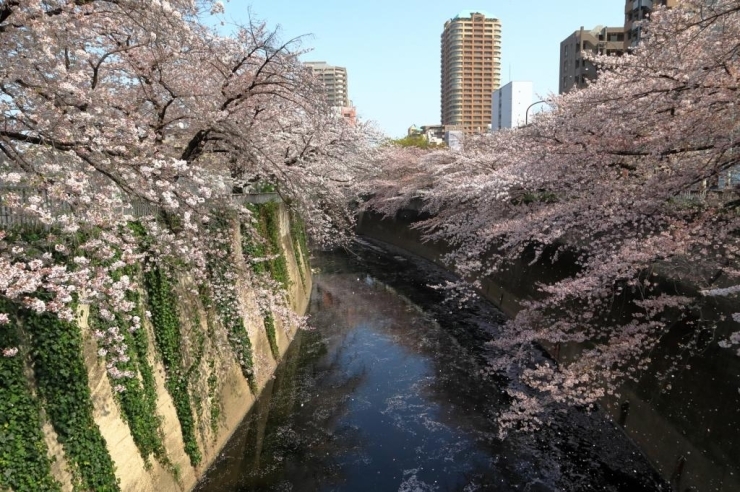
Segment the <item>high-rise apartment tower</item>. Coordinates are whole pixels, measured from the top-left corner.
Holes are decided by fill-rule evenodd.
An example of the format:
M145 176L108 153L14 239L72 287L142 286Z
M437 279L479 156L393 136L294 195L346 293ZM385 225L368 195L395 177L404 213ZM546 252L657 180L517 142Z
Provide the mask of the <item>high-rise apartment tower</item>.
M441 38L441 125L456 125L468 133L489 131L491 122L491 93L500 87L501 55L501 22L488 13L481 11L466 10L446 22Z
M308 66L324 85L327 101L330 107L350 107L350 103L348 93L347 72L345 67L332 66L324 62L306 62L305 65Z

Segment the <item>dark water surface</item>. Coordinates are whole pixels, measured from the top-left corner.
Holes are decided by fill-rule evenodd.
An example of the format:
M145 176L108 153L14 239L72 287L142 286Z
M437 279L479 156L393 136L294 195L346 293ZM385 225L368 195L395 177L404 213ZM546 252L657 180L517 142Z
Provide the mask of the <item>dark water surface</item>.
M349 253L324 254L313 260L321 272L315 278L310 310L312 331L299 333L267 388L198 488L200 492L231 491L592 491L642 491L667 490L647 462L616 425L597 415L571 411L548 428L533 434L514 434L501 441L493 418L505 402L499 382L482 379L478 374L487 353L483 342L495 336L503 317L490 305L480 300L463 309L443 302L443 294L427 286L452 279L430 263L364 242Z

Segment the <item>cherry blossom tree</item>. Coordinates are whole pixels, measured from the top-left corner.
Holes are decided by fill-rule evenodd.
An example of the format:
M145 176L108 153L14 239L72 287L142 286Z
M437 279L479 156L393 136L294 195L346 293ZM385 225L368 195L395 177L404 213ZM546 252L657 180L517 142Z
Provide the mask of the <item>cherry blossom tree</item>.
M494 370L514 370L520 379L539 392L511 391L516 403L501 421L510 426L523 420L534 423L551 403L592 404L603 395L613 393L621 381L634 377L650 363L649 353L667 332L667 313L689 311L697 297L659 292L655 273L690 267L702 272L691 281L708 295L736 295L740 219L736 191L728 185L728 176L740 163L740 91L740 3L736 0L688 0L670 11L658 10L644 27L645 41L633 52L620 57L595 57L602 70L598 79L585 89L549 98L550 111L540 113L528 127L468 138L462 153L436 152L415 155L404 149L393 149L383 158L389 175L402 168L403 179L385 179L374 182L376 194L367 206L390 214L413 199L421 199L432 218L417 224L429 239L446 241L453 249L444 259L465 278L480 278L504 271L508 262L534 250L535 262L554 261L564 251L576 252L576 271L563 273L562 279L539 285L540 298L527 303L494 344L509 354L494 363ZM531 358L531 345L579 345L578 357L556 363ZM613 301L629 290L633 294L627 317L616 316ZM740 340L737 334L721 343L727 346Z
M1 204L12 216L34 221L48 230L46 252L30 245L20 235L0 230L0 296L39 312L50 311L72 320L72 302L97 302L108 312L130 313L132 306L124 292L138 288L135 279L119 275L126 265L172 257L194 271L196 278L204 278L208 244L203 238L206 223L228 210L249 222L250 211L231 195L251 182L270 183L289 206L301 214L313 239L323 245L345 240L353 219L347 208L355 174L372 159L372 131L361 125L353 128L327 107L319 84L297 59L302 52L299 38L285 42L263 22L234 27L232 35L224 36L207 26L206 17L224 12L222 3L205 0L1 0L0 7L0 167ZM127 224L136 217L144 226L152 244L143 252ZM78 234L81 238L74 253L59 237ZM6 356L15 355L14 348L2 348ZM7 314L1 314L0 324L7 323ZM91 237L86 231L100 231Z

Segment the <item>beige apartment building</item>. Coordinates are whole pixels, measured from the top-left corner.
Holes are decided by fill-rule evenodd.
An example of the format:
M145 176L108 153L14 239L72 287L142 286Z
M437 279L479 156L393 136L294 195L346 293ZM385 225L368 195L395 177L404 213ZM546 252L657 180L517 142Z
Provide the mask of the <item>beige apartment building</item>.
M452 125L462 128L466 133L488 132L491 122L491 93L500 87L501 57L501 21L484 11L465 10L446 22L441 37L441 124L445 126Z
M317 62L306 62L305 65L310 68L323 84L325 89L328 104L332 107L351 107L348 95L348 90L347 71L345 67L332 66L322 61Z
M641 26L634 24L637 22L649 19L650 14L655 7L662 5L671 8L677 6L678 0L626 0L625 9L625 19L624 30L626 34L624 44L624 49L627 50L636 46L639 42L641 35Z
M617 56L621 55L624 51L625 31L624 27L608 27L598 26L590 30L586 30L582 27L560 43L559 93L569 92L574 87L579 88L584 87L589 81L597 79L597 68L592 62L585 59L583 55L587 52Z

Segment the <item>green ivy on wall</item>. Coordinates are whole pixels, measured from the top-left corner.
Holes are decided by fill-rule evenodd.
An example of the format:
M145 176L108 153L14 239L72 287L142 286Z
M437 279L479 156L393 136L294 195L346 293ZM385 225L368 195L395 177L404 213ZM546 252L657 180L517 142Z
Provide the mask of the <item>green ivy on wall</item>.
M73 476L75 490L107 492L120 490L114 471L114 465L100 431L93 418L93 407L88 382L88 376L83 357L83 342L80 330L76 325L62 321L53 314L26 311L23 315L25 327L32 338L32 355L39 396L43 400L46 411L62 445Z
M184 376L191 386L195 384L199 375L199 371L205 351L206 334L200 328L200 320L197 311L193 311L190 320L192 331L191 337L194 339L194 345L191 349L192 355L190 365ZM203 397L198 393L196 388L192 393L198 415L202 415L202 407Z
M177 301L170 279L164 269L166 265L157 265L150 262L144 266L143 277L147 300L146 305L150 312L156 347L165 369L165 387L172 399L180 425L183 439L184 449L190 460L192 466L197 466L203 459L195 435L195 420L189 391L188 376L183 367L180 321L177 309ZM150 247L150 240L144 227L138 222L131 222L128 227L138 237L141 251L148 251ZM142 329L142 337L136 345L143 349L146 335ZM177 464L170 467L179 481L180 472ZM176 228L177 224L167 223L172 228ZM169 217L164 216L166 223ZM146 379L143 372L142 380Z
M210 361L209 365L210 373L207 383L208 387L208 398L210 405L210 426L214 439L216 438L221 415L221 404L218 398L218 376L216 370L214 361Z
M154 331L156 344L166 371L166 378L165 387L172 398L181 427L185 450L193 466L199 465L202 458L195 435L195 423L188 386L188 376L184 371L182 362L180 322L176 308L177 302L170 281L159 266L149 265L144 274L144 281L151 313L151 319Z
M74 323L62 321L56 315L47 312L39 313L23 308L16 307L13 311L14 320L27 338L38 398L63 447L75 490L116 491L120 488L114 472L114 465L103 438L93 416L93 408L83 353L83 341L80 328ZM25 243L27 254L32 255L51 254L57 263L68 262L79 244L97 232L84 229L72 235L31 227L20 227L6 231L10 239ZM28 417L30 422L36 421L38 413L31 412ZM54 245L64 244L64 249L57 250Z
M210 414L208 419L214 440L216 439L221 415L221 405L218 396L219 382L218 371L216 366L216 362L213 358L209 358L208 365L208 378L206 382L208 390L207 398L209 403L209 410ZM207 284L202 282L198 284L199 296L207 317L207 337L213 340L216 335L214 322L212 318L213 308L212 301Z
M286 290L290 287L290 281L285 254L280 239L280 203L269 202L262 204L253 204L248 206L256 219L256 232L261 237L253 237L253 230L245 224L241 224L240 229L242 241L242 251L255 273L260 274L267 273ZM291 213L290 221L291 235L294 241L293 247L296 263L301 276L302 283L305 288L306 282L304 268L308 268L308 253L305 230L301 221L297 216ZM275 321L272 313L268 312L264 314L264 324L273 357L277 360L279 356L275 328ZM254 261L255 258L265 258L272 257L269 261Z
M69 465L75 490L119 491L113 462L93 417L93 408L84 358L82 333L76 324L62 321L49 312L39 314L13 306L5 299L0 299L2 312L16 312L13 322L0 331L0 347L22 347L17 357L0 357L0 490L59 490L61 486L51 474L51 465L42 429L44 411L55 429ZM229 341L252 391L256 392L252 347L241 315L233 280L234 260L231 242L223 241L221 253L207 258L210 282L199 285L200 295L209 314L208 335L201 330L198 320L193 320L193 343L190 367L185 367L177 301L166 263L148 266L143 273L140 268L129 267L118 273L142 278L146 293L146 308L150 310L155 344L166 371L165 386L172 398L181 427L185 449L193 466L201 463L202 457L196 438L196 420L193 413L195 382L205 351L206 339L214 336L210 307L227 331ZM160 418L157 414L157 396L154 371L149 361L149 338L146 328L130 331L127 317L117 314L112 321L101 320L98 306L90 306L90 327L103 331L115 324L124 339L129 360L117 362L117 368L137 376L110 381L125 388L114 394L137 448L147 464L152 456L163 464L170 466L164 445ZM242 224L242 246L247 257L272 257L267 261L250 263L256 273L267 273L285 289L290 283L286 259L280 241L278 203L253 206L260 238L253 238ZM99 233L93 230L67 236L45 230L28 229L8 233L20 235L31 250L52 254L57 262L72 258L77 245ZM207 385L210 416L198 416L209 423L213 434L217 434L222 411L218 396L219 381L214 360L208 360L210 370ZM293 219L291 224L296 258L300 266L299 249L303 254L303 266L307 265L304 228ZM277 359L279 355L273 315L268 312L263 319L272 355ZM210 225L230 237L234 221L224 214ZM139 238L143 250L149 249L145 228L135 223L129 226ZM135 315L144 318L144 306L138 293L128 292L128 300L137 305ZM37 388L35 393L28 376L29 359L33 366ZM62 242L68 246L66 252L57 252L49 245Z
M246 224L240 224L240 231L242 252L253 272L259 275L268 272L268 267L266 262L262 261L254 261L255 258L263 258L267 256L267 249L265 243L256 238L252 237L251 231Z
M212 302L220 321L228 333L228 340L252 392L256 395L257 389L254 372L253 349L242 317L239 312L239 303L233 281L229 283L228 278L234 267L233 263L235 259L230 241L226 240L217 244L219 254L211 253L207 255L207 265L211 285L218 291L209 293L204 301L206 305ZM209 224L213 234L224 234L229 238L232 234L232 224L228 214L223 214Z
M129 362L118 362L117 367L123 371L130 371L141 376L115 380L111 379L111 385L121 385L126 389L122 392L114 392L115 397L120 406L123 418L127 423L134 441L143 459L149 465L149 459L152 455L163 464L168 465L161 427L161 420L157 413L157 402L156 385L153 369L148 360L148 339L146 330L142 327L132 333L128 329L129 324L124 321L120 314L115 314L115 322L106 322L100 316L97 306L91 306L89 321L91 329L99 329L104 332L109 325L114 324L119 328L118 332L124 337L124 344L130 348L127 354L129 358ZM129 292L126 297L137 306L134 314L143 317L138 294ZM134 275L136 272L131 269L127 273Z
M0 328L0 347L22 347L21 351L13 357L4 357L0 355L0 489L9 489L16 492L59 491L61 485L52 478L48 450L42 430L42 414L40 403L31 390L30 383L25 373L24 362L27 355L23 349L19 328L15 322L16 316L12 315L10 323ZM9 302L0 298L0 311L7 313L14 313Z
M304 289L306 286L306 279L304 270L309 270L309 254L307 242L307 237L304 224L300 217L296 213L292 212L290 214L290 224L291 236L293 240L293 248L296 262Z
M277 343L274 318L270 312L264 318L264 324L270 347L272 355L275 360L279 360L279 349Z
M266 264L273 279L280 283L284 289L288 289L290 285L290 280L285 256L281 245L279 219L280 204L275 202L270 202L262 204L253 204L248 207L254 213L257 219L256 232L267 241L260 243L258 239L251 237L249 230L245 225L241 226L243 251L256 258L274 256L274 258L266 262L252 262L252 266L255 272L260 273L265 268L261 265Z
M157 414L157 391L153 368L149 362L149 340L146 330L143 326L130 335L133 349L132 361L135 357L135 363L141 377L141 396L136 399L136 404L131 406L131 411L127 413L128 417L138 422L135 426L136 430L131 432L139 435L137 445L145 459L151 454L162 463L168 464L161 426L161 418ZM128 300L135 302L136 307L136 314L144 320L144 313L142 308L140 296L136 294L129 294L133 297ZM135 443L137 440L136 434L134 435Z

